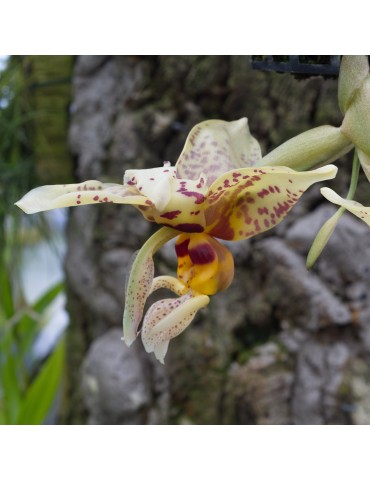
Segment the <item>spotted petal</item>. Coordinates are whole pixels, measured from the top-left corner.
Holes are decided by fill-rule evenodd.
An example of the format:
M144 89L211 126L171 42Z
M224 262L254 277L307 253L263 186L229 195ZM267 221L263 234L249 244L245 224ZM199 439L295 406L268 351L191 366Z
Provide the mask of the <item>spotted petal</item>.
M261 159L261 151L258 143L251 134L248 127L248 121L245 117L239 120L230 122L218 120L210 120L202 122L194 127L188 135L184 148L176 164L177 170L177 174L180 178L196 180L202 173L206 175L208 186L225 172L238 168L252 166Z
M282 220L296 203L304 192L308 188L314 183L334 178L338 169L332 164L312 171L298 172L286 167L265 167L258 169L242 169L229 172L212 184L205 202L206 232L213 236L227 240L238 240L254 236L273 227Z
M159 212L163 211L171 197L171 180L176 178L176 167L171 167L169 162L164 162L163 167L148 169L127 170L124 175L124 185L135 186L139 192L151 200Z
M180 231L197 232L203 232L205 225L203 206L208 189L205 184L205 177L201 176L196 180L170 179L170 197L162 211L158 211L157 204L150 206L137 206L147 220L175 228Z
M177 231L164 227L149 238L138 253L132 265L126 290L125 309L123 319L123 330L125 343L129 346L133 343L137 336L137 330L142 319L145 303L152 290L152 285L154 273L154 269L153 256L158 249L171 239L178 235Z
M141 205L147 204L148 200L146 197L138 193L136 189L132 187L109 183L105 184L94 180L90 180L78 184L60 185L49 185L36 188L27 193L23 198L15 204L28 214L58 208L82 205L104 203L115 203Z
M143 322L143 326L141 334L143 343L145 348L148 353L154 352L157 359L164 364L164 358L167 352L169 341L184 331L190 324L198 310L205 307L209 302L209 297L205 295L200 295L194 296L190 293L176 299L169 299L161 300L152 305L146 314Z
M344 208L365 222L370 227L370 207L366 207L361 204L357 202L352 200L344 199L335 192L329 188L325 187L320 190L322 194L325 198L331 202Z

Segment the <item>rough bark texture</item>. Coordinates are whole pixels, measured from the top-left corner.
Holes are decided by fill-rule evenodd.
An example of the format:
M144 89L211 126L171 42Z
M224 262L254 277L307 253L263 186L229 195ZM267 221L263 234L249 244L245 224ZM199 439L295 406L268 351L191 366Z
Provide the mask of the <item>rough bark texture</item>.
M69 380L70 400L65 421L70 423L127 424L187 423L204 424L370 424L369 356L370 350L370 240L367 227L348 215L344 217L323 255L313 270L306 272L305 258L317 230L334 209L325 204L316 186L309 191L279 227L253 240L229 244L235 256L236 272L234 282L228 290L213 297L208 308L198 314L192 325L171 343L164 367L143 351L140 340L129 349L120 340L125 278L132 254L157 227L145 222L139 213L128 206L105 205L80 207L71 211L68 254L66 263L72 323L69 334ZM338 125L341 118L336 103L336 82L318 78L299 82L289 76L252 71L247 57L123 57L81 56L75 66L70 145L76 160L78 180L93 178L121 182L124 169L160 166L165 159L175 163L190 127L206 118L236 119L248 115L252 132L260 141L265 152L290 137L312 126L328 123ZM155 257L159 272L174 272L176 264L172 245L168 245ZM334 186L341 194L348 179L344 174Z

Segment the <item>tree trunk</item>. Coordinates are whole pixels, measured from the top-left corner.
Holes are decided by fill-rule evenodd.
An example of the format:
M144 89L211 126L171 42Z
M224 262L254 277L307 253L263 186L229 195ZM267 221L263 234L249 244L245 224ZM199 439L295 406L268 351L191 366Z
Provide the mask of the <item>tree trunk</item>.
M313 271L305 271L305 258L317 230L333 209L324 203L317 186L309 191L280 226L254 239L231 244L236 264L236 274L230 289L211 298L210 306L198 314L191 326L171 343L164 367L145 353L139 339L129 350L120 339L125 280L132 255L158 227L148 223L130 206L109 205L87 206L71 210L68 235L69 246L66 264L71 320L69 335L69 404L65 421L70 423L125 424L327 424L370 423L370 396L368 359L370 348L370 240L366 226L349 216L345 216ZM253 133L260 142L265 153L288 138L316 125L341 123L336 98L337 81L318 78L298 81L289 76L251 70L248 57L226 56L188 56L136 57L82 56L77 58L74 73L74 96L70 129L70 145L77 162L76 176L79 181L95 178L120 183L125 169L161 166L164 160L176 162L188 132L195 123L210 118L234 120L247 115ZM176 264L172 245L168 245L156 255L157 272L174 272ZM346 189L347 175L331 183L341 193Z

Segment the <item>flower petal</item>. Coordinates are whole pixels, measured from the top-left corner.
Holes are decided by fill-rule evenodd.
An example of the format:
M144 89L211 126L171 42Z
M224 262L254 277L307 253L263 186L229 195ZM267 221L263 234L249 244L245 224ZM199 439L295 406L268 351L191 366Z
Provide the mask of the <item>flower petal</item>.
M238 168L252 166L261 159L261 153L259 145L255 138L251 134L248 127L248 121L245 117L237 121L229 122L218 120L210 120L202 122L195 126L188 135L184 148L176 164L177 170L177 174L180 178L196 180L203 172L206 176L208 186L220 176L227 171Z
M171 276L164 275L162 276L154 277L149 295L158 289L163 288L168 289L173 292L179 296L183 295L187 289L185 285L176 278Z
M176 251L178 258L178 267L177 271L178 277L188 288L205 295L212 295L227 288L232 281L234 274L234 263L233 258L229 250L217 240L206 234L181 234L176 242Z
M208 189L205 183L205 177L201 176L196 180L192 180L170 179L170 197L165 207L162 211L158 210L157 205L149 206L137 206L147 220L175 228L180 231L193 232L203 232L205 225L203 206Z
M163 364L168 347L169 341L184 331L190 324L198 310L205 307L209 302L209 297L205 295L200 295L192 296L190 293L176 299L167 299L159 301L152 305L146 314L143 322L143 326L141 334L145 350L149 353L153 352L158 360Z
M321 193L326 199L335 204L343 207L350 212L362 220L368 225L370 226L370 207L366 207L361 204L357 202L352 200L344 199L331 189L326 187L320 189Z
M34 213L58 208L100 203L115 203L141 205L145 205L148 200L146 197L138 193L136 189L128 186L124 186L117 184L105 184L94 180L90 180L78 184L60 185L52 185L42 186L34 189L29 192L20 200L15 204L26 213Z
M334 178L337 171L337 166L329 165L312 171L298 172L286 167L264 167L257 169L242 169L229 172L216 181L210 188L206 201L205 213L207 225L205 232L213 236L227 240L238 240L251 237L270 229L281 221L296 203L307 188L314 183Z
M171 195L171 180L176 178L176 167L171 167L169 162L164 162L163 167L148 169L127 170L124 175L124 185L131 186L135 186L140 193L144 195L152 201L158 211L163 211L170 199Z
M146 300L151 291L154 272L154 264L152 258L156 251L168 241L178 235L176 231L166 227L160 230L150 237L138 253L135 259L131 269L126 291L125 307L123 319L123 324L124 340L127 345L131 345L136 338L138 327L141 321Z

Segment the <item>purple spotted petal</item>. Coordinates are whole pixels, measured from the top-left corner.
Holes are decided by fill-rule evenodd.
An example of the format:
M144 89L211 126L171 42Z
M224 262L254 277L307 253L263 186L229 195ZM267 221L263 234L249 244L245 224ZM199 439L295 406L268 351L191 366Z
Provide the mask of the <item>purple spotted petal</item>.
M193 297L190 293L175 299L167 299L161 300L152 305L146 314L143 322L143 326L141 334L143 343L145 348L148 353L154 352L157 359L164 364L164 358L167 352L169 341L184 331L190 324L198 310L205 307L209 302L209 297L205 295L200 295Z
M211 120L205 121L195 126L189 134L182 152L176 164L178 178L197 180L203 172L207 178L207 186L209 186L219 177L224 173L234 169L252 166L261 159L261 151L258 143L251 134L248 127L248 122L246 117L236 121L230 122L219 120Z

